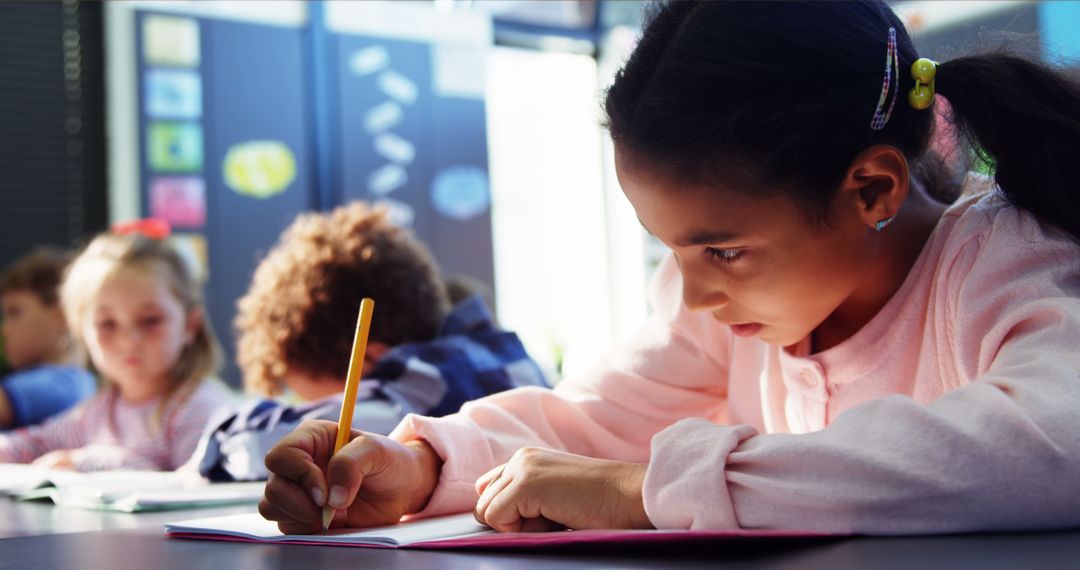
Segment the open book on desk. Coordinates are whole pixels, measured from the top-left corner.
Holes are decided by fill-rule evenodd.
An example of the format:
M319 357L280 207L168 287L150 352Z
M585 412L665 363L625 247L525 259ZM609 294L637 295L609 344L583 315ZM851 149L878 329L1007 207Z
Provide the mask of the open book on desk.
M209 483L194 473L141 471L107 471L86 473L49 469L29 465L0 464L0 495L10 496L16 500L51 500L59 506L88 509L133 512L171 510L210 507L257 502L261 498L264 486L263 482L237 483Z
M178 538L308 545L324 545L387 548L439 549L532 549L574 546L612 546L664 544L699 544L732 540L799 539L834 536L816 532L760 530L692 531L678 530L589 530L527 533L498 533L477 522L471 512L411 521L391 526L362 529L332 529L323 534L301 535L285 535L278 530L276 523L264 519L257 513L198 519L166 524L167 536Z

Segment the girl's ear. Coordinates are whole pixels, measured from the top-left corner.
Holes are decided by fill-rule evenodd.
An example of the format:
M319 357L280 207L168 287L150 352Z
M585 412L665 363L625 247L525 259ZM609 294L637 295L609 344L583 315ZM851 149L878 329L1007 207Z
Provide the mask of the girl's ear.
M851 206L862 223L871 228L880 228L887 224L895 217L908 194L910 185L908 163L902 152L898 148L887 145L875 145L861 152L852 163L841 186L839 195Z
M185 327L185 344L191 343L194 339L203 325L204 318L204 314L202 309L198 307L194 307L188 311Z
M47 308L48 313L48 317L56 330L65 331L67 330L67 324L65 315L62 306L57 302L55 305Z
M392 347L386 344L379 342L369 342L367 346L362 367L362 375L368 372L390 351Z
M369 342L366 349L365 356L365 361L376 362L386 355L386 353L390 351L392 347L382 342Z

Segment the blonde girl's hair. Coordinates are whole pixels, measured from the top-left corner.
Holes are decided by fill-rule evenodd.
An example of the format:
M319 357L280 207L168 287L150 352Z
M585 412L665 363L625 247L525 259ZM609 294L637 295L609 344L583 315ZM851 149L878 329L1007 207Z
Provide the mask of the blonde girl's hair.
M170 371L171 384L159 407L160 413L173 398L185 398L207 377L216 373L220 360L221 349L204 308L201 289L185 261L167 240L154 239L138 234L123 235L103 234L92 240L71 264L60 289L60 298L69 328L76 340L85 345L83 326L93 301L104 285L124 270L143 271L163 280L188 315L196 308L202 313L201 325L190 343L184 347Z

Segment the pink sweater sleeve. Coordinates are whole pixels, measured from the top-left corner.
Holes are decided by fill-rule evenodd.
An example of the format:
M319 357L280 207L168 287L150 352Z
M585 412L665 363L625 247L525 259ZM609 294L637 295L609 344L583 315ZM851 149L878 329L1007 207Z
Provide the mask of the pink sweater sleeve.
M64 413L36 426L30 426L6 433L0 433L0 462L19 463L29 463L50 451L80 448L89 441L89 435L97 424L98 419L106 414L106 393L100 391L97 395Z
M728 338L718 337L716 328L703 316L686 314L679 296L659 294L677 284L677 269L670 260L661 269L652 291L654 314L633 341L610 352L601 363L585 375L561 382L554 390L522 388L500 393L466 404L460 412L440 419L408 415L390 436L401 441L420 438L428 441L444 461L440 482L426 509L418 516L428 516L471 509L477 498L473 485L479 475L504 462L521 447L532 446L552 448L590 456L640 462L648 461L650 440L655 433L686 417L706 417L719 422L726 417L725 397Z
M650 520L661 528L794 528L875 534L895 534L1060 528L1080 525L1080 288L1080 255L1069 240L1046 241L1030 220L997 220L989 231L968 242L945 273L933 281L946 299L947 314L927 316L944 320L951 331L948 366L958 367L971 381L924 406L905 396L886 396L849 409L823 430L802 435L759 435L745 427L725 427L698 420L683 420L655 437L643 495ZM1003 210L998 216L1018 216L1016 210Z

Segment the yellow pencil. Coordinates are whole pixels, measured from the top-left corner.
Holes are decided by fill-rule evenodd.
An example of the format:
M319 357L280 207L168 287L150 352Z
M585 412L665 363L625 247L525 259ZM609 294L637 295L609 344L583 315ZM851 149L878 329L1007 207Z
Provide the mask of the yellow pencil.
M336 454L348 441L352 426L352 422L360 378L364 361L374 305L374 301L369 298L364 298L361 303L354 338L350 362L348 368L344 395L338 425L338 431L333 453ZM328 505L323 508L323 529L327 530L333 518L335 510Z

